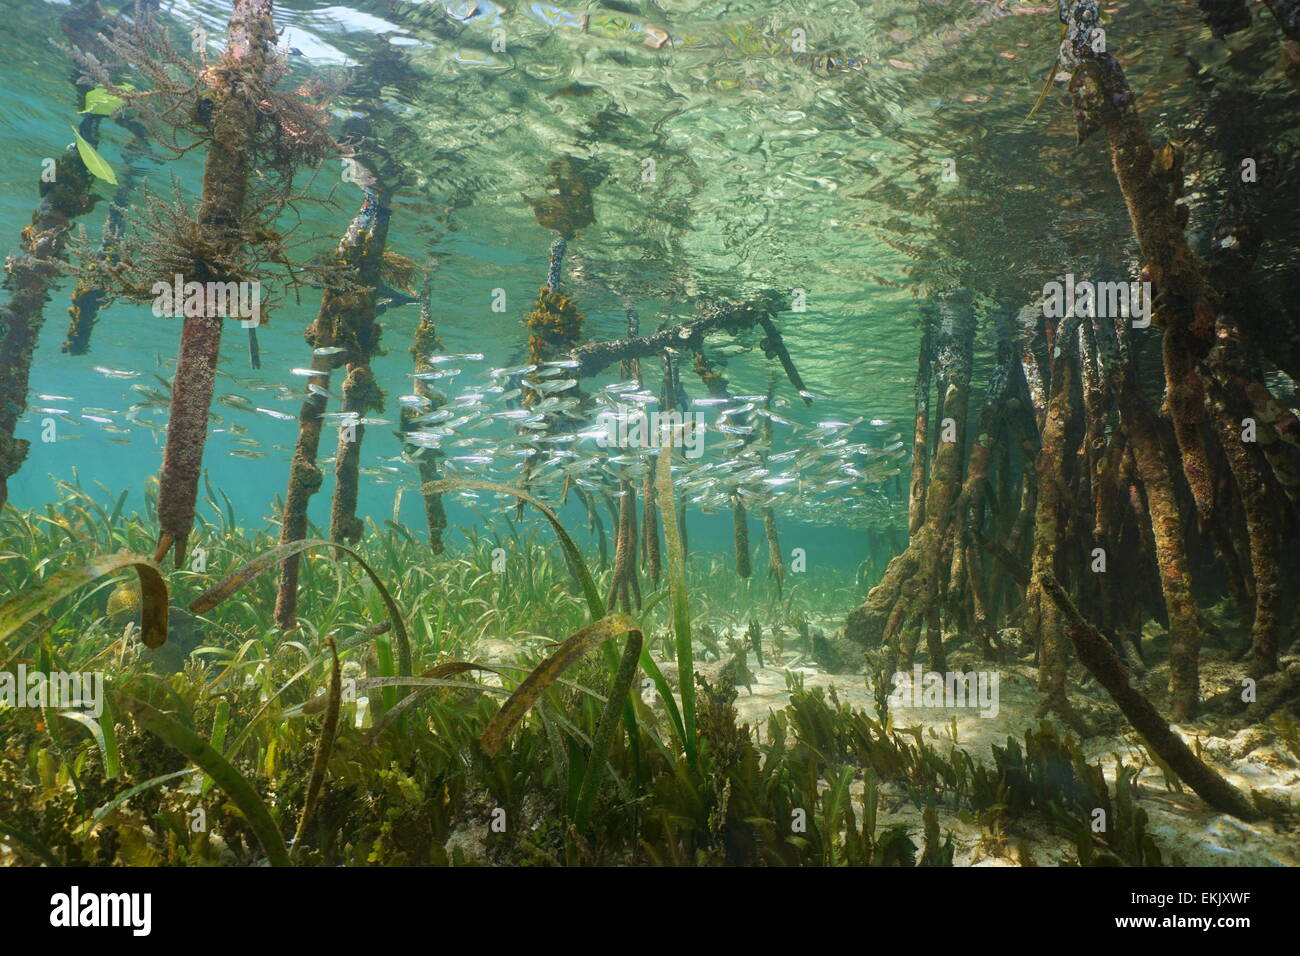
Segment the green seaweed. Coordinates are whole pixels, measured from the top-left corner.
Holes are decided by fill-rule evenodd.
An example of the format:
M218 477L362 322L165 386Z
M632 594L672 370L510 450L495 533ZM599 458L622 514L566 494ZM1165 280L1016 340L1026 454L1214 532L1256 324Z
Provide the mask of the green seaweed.
M283 838L269 811L251 783L209 744L190 729L141 700L127 697L123 701L124 709L146 729L183 754L207 773L235 804L253 829L272 866L290 866L290 860Z

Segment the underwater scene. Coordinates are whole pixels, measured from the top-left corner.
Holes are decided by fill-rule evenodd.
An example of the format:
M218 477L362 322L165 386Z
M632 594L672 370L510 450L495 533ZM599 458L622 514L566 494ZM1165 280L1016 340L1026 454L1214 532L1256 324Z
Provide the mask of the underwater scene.
M0 170L0 864L28 871L69 867L1296 867L1300 853L1300 0L331 0L1 0ZM52 902L51 926L107 926L76 886Z

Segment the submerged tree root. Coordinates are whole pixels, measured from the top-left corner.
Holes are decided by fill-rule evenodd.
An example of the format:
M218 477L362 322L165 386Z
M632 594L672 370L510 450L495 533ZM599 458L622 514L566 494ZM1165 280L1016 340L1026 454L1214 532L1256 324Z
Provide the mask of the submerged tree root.
M974 322L965 305L944 305L945 312L937 349L937 361L943 376L940 395L944 417L950 419L949 435L942 435L931 464L923 521L918 532L911 537L904 552L891 560L880 583L868 593L867 601L850 613L846 621L846 638L868 649L883 643L895 644L895 637L908 633L898 645L906 665L922 626L930 632L926 642L931 654L931 667L943 670L943 651L937 617L944 546L949 539L962 482L964 449L960 434L953 433L965 419L968 409Z
M235 260L242 238L241 227L253 164L252 137L258 123L258 104L252 95L270 66L276 40L270 0L237 0L229 25L227 47L215 72L212 87L212 128L199 211L199 226L211 243L210 274L186 276L186 280L226 281L218 263ZM215 374L218 363L223 316L184 318L171 402L158 499L159 532L158 559L171 547L178 566L183 560L193 520Z
M1247 821L1259 820L1263 816L1243 794L1198 758L1170 728L1168 723L1142 694L1131 685L1120 659L1108 640L1085 620L1054 576L1047 574L1041 580L1043 591L1064 617L1066 631L1080 660L1109 694L1150 747L1203 799L1217 810Z
M336 256L337 267L326 285L318 314L303 336L314 351L310 367L320 375L311 377L299 416L299 425L281 523L280 545L304 539L308 528L307 504L323 483L323 474L317 461L331 372L344 360L365 350L357 333L366 326L354 317L371 292L358 282L362 263L374 255L373 233L378 220L378 202L369 194L338 245ZM297 591L300 555L292 554L281 566L274 617L277 626L283 629L295 627L297 615Z
M435 369L430 358L443 350L443 344L437 334L432 315L431 285L427 283L422 296L419 320L410 352L412 356L416 373L426 373ZM434 554L442 554L445 548L443 538L447 525L446 513L441 494L422 492L422 496L430 547ZM415 379L414 394L427 398L430 404L421 410L403 408L403 432L420 427L410 422L422 414L435 412L442 404L436 391L421 379ZM418 465L421 487L439 478L436 455L431 449L421 447Z

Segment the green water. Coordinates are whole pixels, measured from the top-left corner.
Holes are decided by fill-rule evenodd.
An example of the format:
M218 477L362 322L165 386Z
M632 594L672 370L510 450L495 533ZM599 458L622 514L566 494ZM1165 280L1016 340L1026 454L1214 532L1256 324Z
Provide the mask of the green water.
M435 269L433 315L449 352L484 351L483 368L522 362L526 335L520 321L545 276L548 236L521 195L539 195L549 161L568 152L603 174L595 196L596 222L571 244L564 285L587 315L587 338L618 337L631 306L645 329L690 317L697 296L743 297L771 290L801 297L807 308L783 314L779 326L817 405L790 411L801 423L863 415L851 439L876 442L910 430L919 302L960 288L986 313L1014 309L1077 257L1122 267L1134 248L1102 149L1076 149L1061 83L1036 118L1025 120L1054 51L1057 25L1052 11L1020 2L752 3L574 4L569 11L537 4L369 2L350 5L298 2L275 5L295 77L341 85L347 74L366 78L362 98L335 97L335 113L379 99L403 131L390 145L409 172L395 200L389 248ZM137 492L160 465L162 430L114 436L79 416L88 407L122 412L140 397L129 388L171 378L180 323L121 302L102 312L88 356L60 354L70 279L55 288L32 374L31 405L65 408L78 423L58 422L59 441L39 443L10 488L18 507L48 500L51 474ZM67 55L54 47L62 5L41 0L7 0L5 109L0 114L0 231L13 241L30 216L41 160L65 148L77 107ZM1195 73L1225 60L1191 5L1121 3L1125 58L1135 88L1159 91L1152 122L1177 133L1178 108L1196 87ZM302 384L287 371L309 363L301 331L316 313L320 293L306 288L276 304L260 336L264 368L250 371L241 330L226 334L218 393L248 394L249 384L284 385L291 393L257 393L253 403L296 415ZM263 444L265 458L233 458L229 434L212 433L204 462L211 478L255 524L284 488L295 424L217 406L213 410ZM356 210L360 195L331 161L299 181L318 202L298 204L303 257L330 250ZM396 396L410 390L408 346L418 311L407 305L383 316L385 354L374 361L394 421ZM165 195L171 176L192 196L200 185L200 155L138 161L149 190ZM164 18L182 32L201 24L218 50L229 6L217 1L168 5ZM808 526L798 531L837 563L854 566L869 546L862 533ZM726 364L734 392L763 392L774 367L756 348ZM363 483L362 512L391 517L397 487L415 481L410 469ZM387 428L365 442L363 465L372 468L401 449ZM896 505L873 522L878 528L899 528L904 477L874 489ZM101 152L120 169L125 133L106 122ZM727 522L705 519L698 540L723 546ZM419 525L418 501L412 493L399 512L404 523ZM332 480L329 469L312 518L323 522ZM35 440L42 416L28 412L18 434ZM96 239L107 203L80 221ZM106 378L95 366L141 373L133 379ZM492 311L494 290L504 290L506 309ZM452 525L480 520L453 509ZM656 29L676 39L655 49Z

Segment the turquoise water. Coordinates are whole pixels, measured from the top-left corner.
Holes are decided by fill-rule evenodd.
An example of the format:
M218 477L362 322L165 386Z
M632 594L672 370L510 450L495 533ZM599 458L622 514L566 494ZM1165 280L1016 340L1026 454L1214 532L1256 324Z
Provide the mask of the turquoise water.
M596 223L571 243L564 288L578 299L589 339L620 337L630 306L644 330L691 316L695 297L802 292L807 311L784 313L779 327L817 404L805 409L782 378L789 414L803 423L863 416L850 438L877 444L910 432L919 304L935 293L962 287L986 313L1009 308L1059 271L1062 256L1092 251L1112 261L1131 253L1132 240L1101 149L1075 150L1061 84L1037 118L1025 120L1054 49L1056 24L1049 9L1016 2L771 4L751 3L584 4L565 10L536 3L279 3L275 8L295 77L337 84L357 75L402 132L388 143L408 170L395 202L389 247L433 272L433 314L448 352L484 352L483 369L522 362L527 334L520 322L545 277L548 237L521 196L539 194L549 161L567 152L604 171L595 196ZM70 278L54 289L32 374L31 405L64 409L55 443L38 442L43 415L29 411L18 433L34 440L30 460L11 482L11 500L22 507L49 499L51 475L137 492L159 468L163 433L123 421L127 408L172 374L180 322L122 302L103 311L88 356L61 355ZM67 55L51 46L63 5L42 0L7 0L5 109L0 115L0 231L14 241L32 211L41 160L65 148L77 108ZM259 523L284 488L296 424L218 405L204 465L247 522ZM242 330L226 333L217 390L296 417L302 386L287 370L310 362L301 330L317 312L319 292L284 293L260 335L263 369L250 370ZM1135 87L1158 89L1170 107L1191 90L1187 61L1220 58L1191 6L1123 4L1125 40ZM361 198L330 161L298 181L317 202L298 205L300 253L307 258L333 248ZM799 537L850 569L900 527L906 464L902 474L871 489L883 505L866 530L795 524ZM383 315L385 353L374 361L391 421L410 382L407 350L418 310L409 304ZM171 158L137 161L149 191L166 195L172 177L192 196L202 175L199 155ZM229 5L213 2L168 4L164 16L180 32L201 24L218 50ZM397 474L372 473L364 484L361 511L379 520L393 516L397 488L414 482L412 467ZM726 361L734 393L764 392L775 366L756 348ZM401 451L389 428L373 428L365 443L363 467L379 468ZM725 549L729 518L701 521L698 545ZM106 122L100 152L120 170L126 133ZM234 457L232 422L261 444L264 458ZM417 495L407 494L398 514L404 524L420 526ZM329 467L312 518L324 523L331 484ZM96 240L108 203L79 222ZM362 101L343 91L331 104L340 118ZM130 433L114 433L83 417L86 409ZM505 290L505 311L490 309L495 290ZM111 378L94 368L140 373L133 378ZM803 55L793 53L794 30L803 31ZM480 520L453 509L452 525ZM657 29L676 39L656 49ZM144 416L163 424L164 409Z

